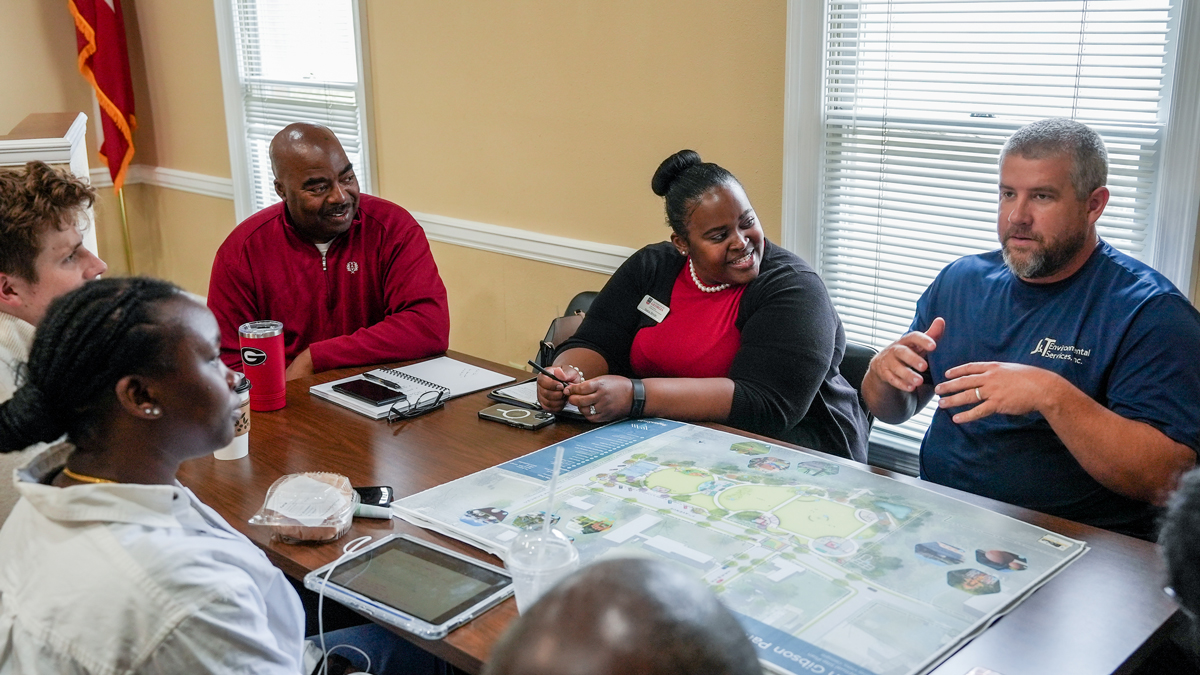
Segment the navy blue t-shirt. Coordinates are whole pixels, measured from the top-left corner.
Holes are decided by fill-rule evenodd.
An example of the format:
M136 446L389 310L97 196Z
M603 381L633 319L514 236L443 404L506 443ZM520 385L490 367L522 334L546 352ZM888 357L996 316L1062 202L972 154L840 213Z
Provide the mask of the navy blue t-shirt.
M1052 284L1032 284L1018 279L1004 264L1000 251L961 258L944 269L919 300L912 329L925 331L938 315L946 320L945 334L928 360L935 385L942 382L948 369L971 362L996 361L1030 365L1053 371L1118 415L1147 423L1174 440L1197 450L1200 442L1200 314L1169 280L1149 267L1101 242L1084 266L1070 278ZM1156 507L1116 494L1096 482L1073 457L1040 413L1025 415L994 415L969 423L955 425L950 416L966 408L938 409L921 445L921 475L923 479L1069 519L1146 538L1153 538Z

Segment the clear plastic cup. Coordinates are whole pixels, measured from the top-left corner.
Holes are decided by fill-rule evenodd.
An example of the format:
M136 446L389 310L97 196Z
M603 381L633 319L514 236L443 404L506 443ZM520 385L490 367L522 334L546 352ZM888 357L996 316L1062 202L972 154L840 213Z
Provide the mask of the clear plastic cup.
M579 553L567 536L552 528L547 535L541 528L522 532L512 540L505 558L506 567L513 578L514 593L519 612L523 614L546 592L560 580L579 567Z

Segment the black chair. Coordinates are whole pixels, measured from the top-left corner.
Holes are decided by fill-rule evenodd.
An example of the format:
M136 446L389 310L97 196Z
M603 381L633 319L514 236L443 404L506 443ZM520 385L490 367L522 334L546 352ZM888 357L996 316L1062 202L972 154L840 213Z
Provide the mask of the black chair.
M598 292L592 291L584 291L574 296L568 305L564 315L553 320L550 325L544 339L540 342L537 354L533 360L541 367L550 367L555 349L574 334Z
M599 293L595 291L585 291L579 293L571 300L562 316L572 316L578 313L586 313L590 308L590 306Z
M858 392L860 405L867 417L869 423L873 422L873 416L870 412L862 395L862 382L868 370L871 360L879 352L870 346L848 341L842 361L839 367L840 373L854 388Z

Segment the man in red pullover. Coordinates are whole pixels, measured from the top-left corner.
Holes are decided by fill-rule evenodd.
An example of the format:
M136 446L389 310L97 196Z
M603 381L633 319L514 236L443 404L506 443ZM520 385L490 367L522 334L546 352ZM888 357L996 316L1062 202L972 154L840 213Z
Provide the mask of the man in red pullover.
M276 191L284 202L265 208L240 224L227 238L215 256L207 301L221 328L221 356L229 367L241 370L238 329L244 322L269 319L283 322L288 380L333 368L414 359L444 352L448 347L449 321L447 295L422 228L404 208L380 198L360 194L353 168L336 136L325 126L296 122L276 134L270 148Z

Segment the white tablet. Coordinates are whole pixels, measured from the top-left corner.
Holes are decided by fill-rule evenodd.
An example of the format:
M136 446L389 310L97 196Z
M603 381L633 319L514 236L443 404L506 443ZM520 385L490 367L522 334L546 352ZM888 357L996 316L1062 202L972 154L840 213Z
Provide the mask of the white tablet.
M323 585L326 597L426 639L441 639L452 630L497 604L512 594L511 577L502 569L405 535L390 535L365 548L340 563L332 563L309 573L304 580L306 588L321 594ZM333 565L337 566L324 586L324 575Z

